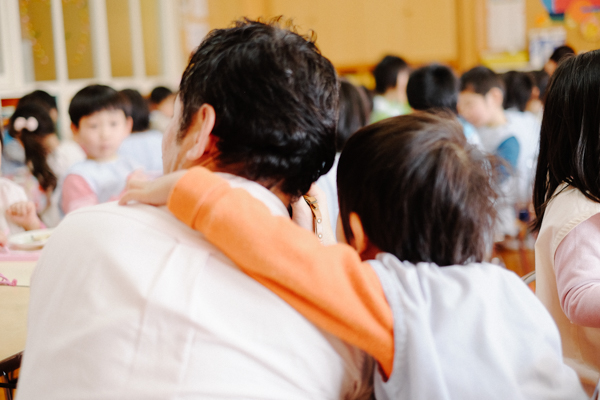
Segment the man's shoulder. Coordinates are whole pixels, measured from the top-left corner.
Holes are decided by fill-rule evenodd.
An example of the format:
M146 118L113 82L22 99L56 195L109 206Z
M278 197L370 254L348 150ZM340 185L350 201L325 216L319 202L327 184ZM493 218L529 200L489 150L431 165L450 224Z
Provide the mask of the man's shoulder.
M76 236L83 236L92 241L96 239L105 240L106 233L119 231L119 237L123 237L123 232L128 233L131 241L138 245L143 244L145 237L154 236L191 244L195 246L204 247L208 246L208 242L205 241L202 234L193 230L178 220L164 207L156 207L140 204L121 206L114 201L80 209L68 214L60 225L57 233L61 235Z

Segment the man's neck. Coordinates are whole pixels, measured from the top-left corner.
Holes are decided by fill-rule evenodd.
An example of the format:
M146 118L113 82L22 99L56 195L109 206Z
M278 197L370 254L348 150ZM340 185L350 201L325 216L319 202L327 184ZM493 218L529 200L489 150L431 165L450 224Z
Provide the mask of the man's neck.
M213 172L218 172L227 173L245 178L244 174L239 171L243 170L243 165L237 165L219 166L217 162L212 158L201 161L199 165L204 167L208 169ZM292 200L292 196L285 193L280 189L281 183L272 184L272 182L264 181L254 181L267 189L277 196L286 208L289 208Z

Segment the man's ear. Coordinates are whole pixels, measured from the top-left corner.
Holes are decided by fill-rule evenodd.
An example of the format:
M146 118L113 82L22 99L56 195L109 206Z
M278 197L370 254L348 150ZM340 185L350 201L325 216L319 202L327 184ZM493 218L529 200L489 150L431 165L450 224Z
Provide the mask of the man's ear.
M500 88L496 87L492 87L486 95L487 96L491 99L494 105L502 107L504 98L504 96L503 92Z
M205 153L208 150L212 151L214 146L213 147L215 141L211 134L215 124L216 118L216 114L214 109L211 105L204 103L199 109L194 116L190 127L187 134L192 136L189 138L194 141L186 154L186 158L192 161L199 160Z

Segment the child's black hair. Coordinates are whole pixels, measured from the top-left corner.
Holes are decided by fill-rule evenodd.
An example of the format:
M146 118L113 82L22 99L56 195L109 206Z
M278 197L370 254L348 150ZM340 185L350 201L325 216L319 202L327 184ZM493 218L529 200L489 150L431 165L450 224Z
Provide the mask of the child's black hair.
M568 56L575 55L575 52L573 48L567 45L563 45L556 48L553 52L549 59L549 60L553 61L558 64L562 59Z
M173 94L172 90L164 86L158 86L153 89L150 94L149 99L150 103L156 105L160 104L160 103L168 97Z
M147 101L143 97L140 92L134 89L124 89L119 92L125 97L129 104L129 109L133 122L132 133L147 131L150 123L149 118L150 113Z
M89 116L96 112L104 110L120 110L124 112L126 117L130 117L127 102L124 98L124 96L111 87L103 85L90 85L80 90L72 99L69 108L69 114L72 123L78 128L81 118Z
M355 212L360 217L366 237L381 251L392 253L401 260L414 263L431 262L444 266L482 261L487 256L492 235L495 216L494 202L497 197L490 174L490 158L467 144L458 119L426 112L417 112L410 115L390 118L360 129L348 140L339 160L337 179L340 213L345 235L348 240L353 237L349 222L350 213Z
M23 145L25 152L25 158L30 167L32 173L36 178L43 189L47 191L53 191L57 184L57 178L46 162L48 154L42 143L42 139L46 136L51 134L55 134L55 126L48 112L39 104L32 102L24 105L19 105L11 117L9 124L9 133L11 136L19 139ZM22 120L20 120L21 124L14 123L21 118L29 122L35 120L36 129L30 130L26 124L23 128Z
M348 138L355 132L362 127L368 124L370 115L369 105L367 95L363 87L357 87L345 80L340 80L340 87L339 114L336 136L336 151L341 152Z
M42 90L36 90L19 99L18 106L23 106L31 103L35 103L43 107L45 110L49 112L53 109L57 109L57 103L55 97L46 92Z
M461 77L459 91L464 91L469 90L484 96L493 88L500 88L504 93L504 84L500 76L490 69L483 66L477 66L466 72Z
M600 136L600 50L595 50L573 57L569 57L560 62L551 79L547 92L540 134L540 146L534 185L533 202L537 217L533 224L535 230L540 231L547 206L552 199L558 187L563 183L575 188L592 201L600 203Z
M458 86L458 80L451 69L446 66L436 64L432 64L418 69L412 72L409 78L407 86L407 98L410 106L416 110L447 109L457 114Z
M396 56L387 55L377 64L373 71L373 75L376 83L375 90L376 94L383 94L390 88L396 87L397 83L397 77L399 72L410 69L407 63L404 59Z
M532 75L529 73L517 71L509 71L502 76L505 86L505 93L503 103L504 109L515 108L522 112L526 110L527 104L531 98L533 89L535 84Z

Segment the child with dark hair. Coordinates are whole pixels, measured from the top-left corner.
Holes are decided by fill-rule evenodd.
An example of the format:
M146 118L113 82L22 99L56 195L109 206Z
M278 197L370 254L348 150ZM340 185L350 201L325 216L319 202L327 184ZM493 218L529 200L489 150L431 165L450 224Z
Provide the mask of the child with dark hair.
M143 167L146 172L152 175L161 175L163 170L162 159L162 148L161 150L163 136L162 132L156 130L150 129L150 113L148 103L137 90L131 89L126 89L119 92L128 100L133 123L132 130L132 134L124 140L119 149L119 154L134 161Z
M69 140L60 141L55 131L55 124L51 117L43 107L34 102L27 102L23 105L19 105L13 114L9 128L9 135L17 140L24 147L26 164L36 181L35 185L27 190L29 197L33 199L44 222L48 226L56 226L60 220L60 215L57 202L59 193L54 194L59 180L63 178L70 167L79 162L85 160L85 154L78 144ZM33 123L29 125L15 124L19 117ZM36 130L30 130L27 126L35 126ZM42 191L38 190L38 184Z
M406 87L410 71L409 67L405 60L397 56L387 55L376 66L373 71L376 86L375 89L375 96L373 99L373 109L371 115L371 122L376 122L383 119L394 116L403 115L410 112L406 97Z
M422 67L412 72L409 78L406 91L409 105L415 110L426 111L447 110L458 116L457 108L458 94L458 80L452 70L447 66L436 64L426 66ZM466 138L468 142L474 145L481 146L481 142L473 126L461 117L459 117Z
M479 66L464 73L460 80L458 112L477 129L484 150L497 156L505 162L505 166L501 167L502 175L502 195L498 202L499 221L495 241L503 241L506 236L513 237L518 235L517 210L527 210L531 201L532 179L537 151L539 132L539 124L533 115L527 115L520 112L505 111L503 107L505 87L502 78L488 68Z
M41 229L43 225L37 214L35 204L29 200L27 194L21 186L11 180L4 177L0 177L0 245L4 246L7 242L8 235L29 230ZM16 117L17 126L28 126L35 129L35 122ZM3 145L2 137L0 134L0 152ZM11 118L11 126L16 122Z
M340 206L338 234L347 244L323 246L312 233L283 218L274 216L265 206L202 167L167 176L152 183L132 182L131 189L122 199L122 204L134 199L153 204L168 203L169 209L181 220L202 233L248 274L275 292L316 325L373 355L380 365L374 376L375 396L379 399L586 399L575 372L563 364L559 334L551 318L526 285L513 273L484 261L489 253L489 239L493 229L495 192L488 173L489 159L466 142L459 123L426 112L384 120L359 130L348 141L341 156L338 171Z
M2 164L2 171L5 176L9 175L22 174L22 171L27 169L25 158L25 151L21 143L12 136L4 136L5 141L3 151L4 161ZM26 105L33 104L43 108L50 116L55 125L57 121L58 115L56 99L47 92L40 90L36 90L19 99L17 107L21 107Z
M174 113L174 106L176 94L169 88L162 86L158 86L152 90L149 97L150 119L150 125L151 129L160 131L161 132L165 132L167 128L168 124Z
M567 45L563 45L556 48L545 65L544 66L544 71L551 77L555 71L561 61L566 58L575 55L575 52L573 48Z
M598 248L600 233L600 182L597 175L600 170L600 51L596 50L563 60L552 77L547 93L541 131L540 148L534 187L534 204L537 217L534 223L534 229L539 232L535 247L536 279L536 294L552 314L560 330L566 359L576 369L589 394L600 377L600 268L600 254Z
M529 102L532 96L534 86L535 86L533 77L528 73L517 71L509 71L502 75L502 78L504 82L505 90L503 105L505 110L514 110L522 112L526 111Z
M339 210L338 203L336 179L337 171L337 166L341 152L346 142L352 134L369 123L370 113L368 98L364 88L356 86L344 79L340 79L340 84L339 107L339 114L336 135L336 157L333 165L327 174L320 177L317 183L327 196L327 202L329 214L331 218L332 227L335 231L335 223Z
M80 207L102 203L116 199L125 187L127 177L140 166L136 163L119 155L118 150L123 140L131 133L132 123L128 105L124 97L115 90L107 86L101 85L90 85L79 91L73 98L70 104L69 111L74 138L85 152L88 159L72 166L67 172L62 185L59 205L62 212L66 214Z

